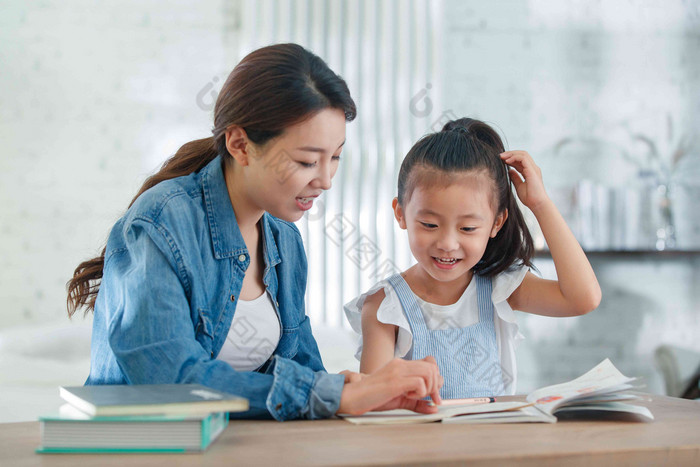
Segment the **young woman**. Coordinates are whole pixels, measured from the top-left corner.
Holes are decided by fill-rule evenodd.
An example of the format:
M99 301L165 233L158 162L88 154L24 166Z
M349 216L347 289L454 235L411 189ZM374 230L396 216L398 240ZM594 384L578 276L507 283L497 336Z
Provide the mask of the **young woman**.
M439 403L440 375L432 357L417 362L393 361L371 377L346 371L339 375L326 374L304 308L307 265L301 237L294 224L322 192L330 188L345 140L345 123L354 119L357 110L344 81L319 58L296 44L280 44L259 49L246 56L233 70L217 98L212 137L186 143L141 189L122 218L113 227L102 255L79 265L68 285L68 315L83 306L94 311L89 384L197 383L249 398L250 410L239 417L272 417L278 420L330 417L338 412L356 414L371 410L406 408L425 413L437 410L421 398L430 396Z

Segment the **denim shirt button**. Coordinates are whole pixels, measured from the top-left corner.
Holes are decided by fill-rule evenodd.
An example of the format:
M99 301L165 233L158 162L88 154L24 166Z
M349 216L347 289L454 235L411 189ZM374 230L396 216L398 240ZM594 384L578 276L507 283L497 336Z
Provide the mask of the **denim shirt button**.
M247 257L243 254L240 254L238 258L239 262L244 262L246 258Z
M280 403L278 403L275 408L278 411L280 411L282 407L282 404Z
M211 354L210 354L212 358L214 357L214 353L215 352L211 351Z
M232 294L230 297L230 299L232 302L235 301L235 295Z

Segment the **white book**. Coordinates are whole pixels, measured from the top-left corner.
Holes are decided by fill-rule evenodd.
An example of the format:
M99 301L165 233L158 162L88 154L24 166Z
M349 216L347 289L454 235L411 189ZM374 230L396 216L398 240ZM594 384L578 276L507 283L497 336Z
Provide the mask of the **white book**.
M636 395L624 392L633 387L630 383L636 379L624 375L606 358L605 360L583 375L571 381L538 389L529 394L524 402L515 401L460 405L444 404L436 414L419 414L406 410L397 410L382 412L372 412L358 416L350 416L340 415L346 420L355 424L397 424L434 422L451 423L499 423L536 422L555 423L558 416L569 418L586 414L587 418L595 415L600 418L612 418L616 417L639 421L653 421L653 414L645 407L627 403L641 398Z

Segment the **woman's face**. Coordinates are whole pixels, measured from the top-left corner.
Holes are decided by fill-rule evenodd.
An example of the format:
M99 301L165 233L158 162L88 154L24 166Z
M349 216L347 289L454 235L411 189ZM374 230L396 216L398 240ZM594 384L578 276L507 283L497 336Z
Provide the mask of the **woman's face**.
M341 153L345 140L345 114L342 110L329 108L323 110L306 120L287 128L283 134L260 147L252 148L249 164L246 168L246 180L248 199L255 203L258 208L284 220L293 222L299 220L305 211L310 210L316 197L331 187L331 181L337 170Z

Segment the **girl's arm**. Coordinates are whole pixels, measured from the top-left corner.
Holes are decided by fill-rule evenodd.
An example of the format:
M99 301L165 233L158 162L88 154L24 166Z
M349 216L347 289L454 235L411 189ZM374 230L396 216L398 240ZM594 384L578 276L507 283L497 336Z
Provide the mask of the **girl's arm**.
M601 290L593 270L582 249L559 212L545 191L540 170L526 151L508 151L501 154L502 159L510 166L509 172L519 198L534 214L539 224L548 246L556 269L558 281L544 280L528 272L522 283L508 300L511 307L518 310L548 316L575 316L584 314L598 307L601 299Z
M363 345L360 366L360 372L368 374L373 373L384 366L394 358L394 354L396 338L397 326L379 322L377 318L377 311L385 296L384 290L382 289L367 297L362 307L361 318Z

